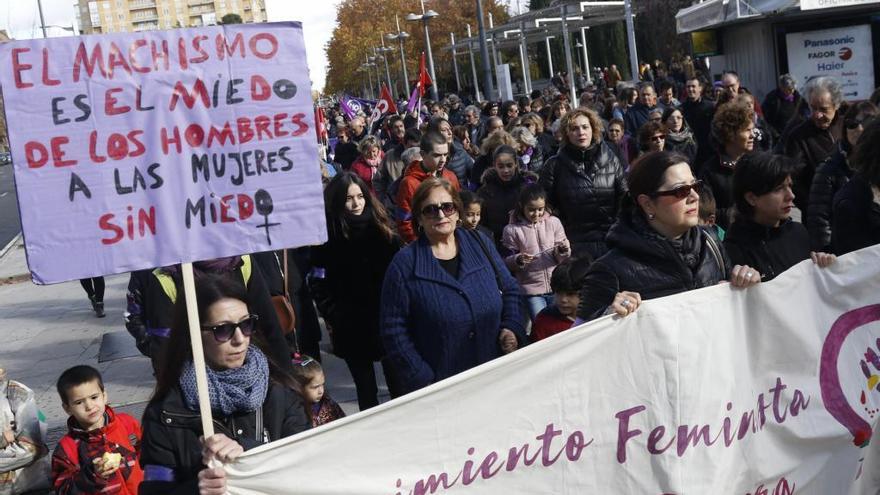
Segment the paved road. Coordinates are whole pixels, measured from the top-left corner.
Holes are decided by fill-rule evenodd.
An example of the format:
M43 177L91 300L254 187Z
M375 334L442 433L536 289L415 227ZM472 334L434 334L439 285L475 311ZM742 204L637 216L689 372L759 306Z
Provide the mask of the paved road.
M11 164L0 165L0 250L19 233L21 229L13 178L13 168Z

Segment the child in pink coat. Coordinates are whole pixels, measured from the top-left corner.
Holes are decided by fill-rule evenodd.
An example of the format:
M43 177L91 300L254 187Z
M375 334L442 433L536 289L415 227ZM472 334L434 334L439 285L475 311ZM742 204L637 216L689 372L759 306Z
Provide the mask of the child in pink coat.
M553 269L560 263L571 256L570 245L560 220L546 209L546 193L539 184L531 184L522 189L515 209L511 214L510 223L503 229L502 244L510 254L505 259L506 264L521 285L532 320L545 307L552 304L553 296L550 281Z

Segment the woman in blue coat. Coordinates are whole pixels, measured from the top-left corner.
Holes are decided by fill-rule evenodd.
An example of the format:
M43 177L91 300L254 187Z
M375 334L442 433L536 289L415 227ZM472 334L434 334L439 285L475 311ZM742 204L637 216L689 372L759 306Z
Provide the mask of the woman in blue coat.
M422 182L414 196L412 210L420 232L419 239L397 253L388 269L383 283L380 319L380 332L387 355L403 393L408 393L513 351L525 338L517 283L507 270L492 241L481 234L457 228L462 207L458 194L446 180L433 178Z

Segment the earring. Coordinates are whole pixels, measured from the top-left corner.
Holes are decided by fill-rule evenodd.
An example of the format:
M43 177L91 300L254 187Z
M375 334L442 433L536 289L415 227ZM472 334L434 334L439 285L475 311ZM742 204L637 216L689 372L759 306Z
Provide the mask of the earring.
M654 220L655 216L655 214L651 213L650 212L647 216L648 220Z

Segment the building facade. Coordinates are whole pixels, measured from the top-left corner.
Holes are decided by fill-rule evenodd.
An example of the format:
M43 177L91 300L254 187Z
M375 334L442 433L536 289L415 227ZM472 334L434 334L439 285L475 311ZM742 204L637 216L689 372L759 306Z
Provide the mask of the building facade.
M95 34L115 32L134 32L147 30L179 28L218 24L223 16L229 14L238 14L244 22L265 22L267 18L264 0L78 0L76 11L78 25L82 34Z

